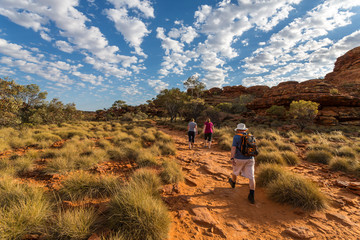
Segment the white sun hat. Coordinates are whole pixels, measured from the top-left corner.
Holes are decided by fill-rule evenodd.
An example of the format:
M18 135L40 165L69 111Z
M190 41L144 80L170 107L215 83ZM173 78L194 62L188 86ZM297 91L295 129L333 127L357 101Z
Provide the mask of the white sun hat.
M241 124L238 124L236 128L234 129L235 131L240 130L245 131L249 129L245 127L247 126L243 123L239 123Z

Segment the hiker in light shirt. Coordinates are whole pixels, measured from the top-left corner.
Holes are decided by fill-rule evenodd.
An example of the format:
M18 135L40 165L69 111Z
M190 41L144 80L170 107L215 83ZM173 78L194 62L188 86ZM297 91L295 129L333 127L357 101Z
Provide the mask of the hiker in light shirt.
M190 150L193 146L194 147L195 136L197 132L197 125L194 119L190 119L192 120L188 123L188 130L189 144L189 148Z
M234 136L231 151L231 160L233 168L233 172L228 180L228 181L232 188L236 188L235 187L237 176L241 174L242 176L249 179L249 184L250 192L248 196L248 200L253 204L255 203L254 195L255 187L255 178L254 174L255 162L255 158L252 156L247 156L243 155L239 147L241 144L243 136L248 134L247 131L246 125L240 122L235 130L237 134Z
M211 147L212 136L214 131L214 126L209 117L205 123L204 122L204 127L203 131L205 140L204 145L206 147L208 142L208 148L212 148Z

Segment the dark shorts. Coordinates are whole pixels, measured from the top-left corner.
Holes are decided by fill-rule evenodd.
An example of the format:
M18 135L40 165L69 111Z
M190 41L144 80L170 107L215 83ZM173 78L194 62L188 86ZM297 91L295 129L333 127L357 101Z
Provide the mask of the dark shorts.
M205 133L204 136L205 140L211 141L212 139L212 137L213 133Z
M193 131L188 131L189 141L190 142L194 143L195 137L195 132Z

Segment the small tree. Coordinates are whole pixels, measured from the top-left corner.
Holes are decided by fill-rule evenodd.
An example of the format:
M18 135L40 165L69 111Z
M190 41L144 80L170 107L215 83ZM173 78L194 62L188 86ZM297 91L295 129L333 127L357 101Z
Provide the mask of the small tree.
M283 106L273 105L268 109L266 110L266 114L269 115L270 115L278 119L284 118L286 114L286 108Z
M233 105L231 104L233 103L221 103L217 105L216 108L222 111L222 112L231 113Z
M167 112L171 119L170 121L173 122L173 121L180 112L181 109L187 97L185 93L180 91L181 90L177 88L176 88L169 89L165 89L160 92L153 101L155 105L164 108Z
M320 104L315 102L309 101L301 100L299 101L294 101L290 104L289 115L295 120L296 124L300 127L301 131L310 123L314 120L318 112L318 108Z
M248 110L246 106L249 103L253 101L255 97L252 95L244 94L246 95L242 95L233 102L232 107L232 112L236 114L237 113L243 113L248 111Z
M197 119L202 113L206 108L205 102L203 99L199 98L195 99L191 99L190 101L185 102L185 104L183 110L182 109L183 117L187 120L194 118L196 122Z
M206 86L204 83L199 81L199 77L198 75L194 75L190 77L183 83L185 88L188 90L190 90L191 96L192 97L200 98L201 92L205 90Z

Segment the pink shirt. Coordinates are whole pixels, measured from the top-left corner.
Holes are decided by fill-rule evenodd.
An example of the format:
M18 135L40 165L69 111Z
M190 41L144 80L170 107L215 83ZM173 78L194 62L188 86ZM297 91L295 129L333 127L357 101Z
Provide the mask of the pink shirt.
M205 122L205 133L213 133L213 123L211 122Z

